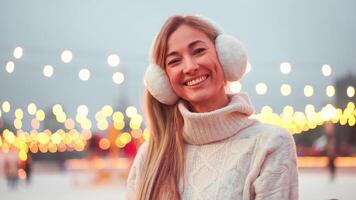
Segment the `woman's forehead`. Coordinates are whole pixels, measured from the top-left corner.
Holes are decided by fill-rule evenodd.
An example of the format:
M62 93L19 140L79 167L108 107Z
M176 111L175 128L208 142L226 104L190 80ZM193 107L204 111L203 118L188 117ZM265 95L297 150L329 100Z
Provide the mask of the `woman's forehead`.
M199 30L195 28L191 27L187 25L181 25L177 30L172 33L168 39L168 44L167 42L168 49L167 53L168 52L167 56L171 51L177 51L182 48L188 48L192 46L193 45L201 43L202 44L207 44L212 43L208 36L206 34Z

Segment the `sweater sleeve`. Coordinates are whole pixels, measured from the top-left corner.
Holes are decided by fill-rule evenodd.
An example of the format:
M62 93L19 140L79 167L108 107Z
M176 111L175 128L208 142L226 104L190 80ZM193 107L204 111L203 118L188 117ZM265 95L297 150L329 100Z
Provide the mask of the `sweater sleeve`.
M278 127L276 131L277 133L265 140L265 146L264 144L265 152L262 161L259 175L254 181L253 185L255 192L255 200L262 200L266 199L271 200L297 200L299 197L298 173L296 149L295 143L293 137L284 129Z
M142 166L148 143L147 141L140 146L138 151L136 155L130 170L129 173L126 183L125 198L127 200L134 200L135 198L137 186L139 177L141 173Z

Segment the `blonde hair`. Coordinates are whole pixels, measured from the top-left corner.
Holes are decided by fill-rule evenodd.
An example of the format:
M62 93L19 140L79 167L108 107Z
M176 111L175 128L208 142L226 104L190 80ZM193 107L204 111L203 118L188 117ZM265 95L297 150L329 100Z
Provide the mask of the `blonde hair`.
M143 165L136 192L136 198L140 200L159 199L181 199L178 186L179 179L184 176L184 153L183 149L184 145L182 133L183 119L178 109L177 103L172 106L163 104L156 100L146 89L145 96L145 105L146 117L148 121L148 126L150 133L150 137L148 141L148 148ZM193 16L171 16L165 23L155 39L152 51L152 62L157 64L165 69L165 60L167 52L169 36L183 24L190 26L205 33L213 42L218 34L212 25L199 17Z

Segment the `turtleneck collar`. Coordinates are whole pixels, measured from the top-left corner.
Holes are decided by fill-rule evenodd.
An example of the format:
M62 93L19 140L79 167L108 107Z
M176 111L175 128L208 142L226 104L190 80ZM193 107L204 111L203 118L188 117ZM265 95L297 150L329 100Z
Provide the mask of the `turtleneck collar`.
M178 102L178 107L181 113L184 120L183 133L183 137L185 141L190 144L199 145L210 143L218 141L223 140L232 136L239 132L239 131L252 125L256 121L248 118L254 111L254 107L253 107L247 94L245 93L239 93L237 94L228 94L229 102L226 106L216 110L209 112L197 113L189 111L187 105L182 101Z

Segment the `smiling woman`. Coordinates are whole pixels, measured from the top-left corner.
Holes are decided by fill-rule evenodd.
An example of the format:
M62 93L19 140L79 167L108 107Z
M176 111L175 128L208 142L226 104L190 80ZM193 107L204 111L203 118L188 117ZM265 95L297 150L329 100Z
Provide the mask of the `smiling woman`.
M247 63L246 53L240 42L235 38L224 33L207 20L196 16L174 16L168 19L155 39L152 52L151 63L146 72L144 81L146 86L146 112L150 134L149 138L140 148L130 171L127 183L126 199L242 199L246 200L257 199L298 199L298 173L296 159L295 143L291 135L285 130L275 126L263 124L249 118L254 109L246 93L227 94L225 88L227 81L238 81L244 73Z

